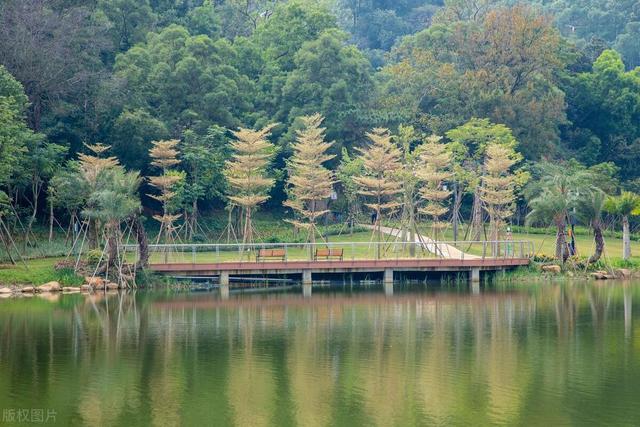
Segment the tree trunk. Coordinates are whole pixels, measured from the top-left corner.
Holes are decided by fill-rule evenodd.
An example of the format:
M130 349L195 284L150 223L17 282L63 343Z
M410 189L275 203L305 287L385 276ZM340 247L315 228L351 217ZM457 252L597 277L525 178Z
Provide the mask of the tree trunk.
M37 183L32 184L32 193L33 201L32 208L33 206L32 214L29 220L27 227L26 234L27 237L26 242L28 239L28 237L31 233L33 225L35 221L37 214L39 197L41 186Z
M481 232L482 220L482 207L480 195L477 188L474 193L474 197L472 215L472 220L471 225L473 232L472 236L472 240L479 240Z
M109 224L108 228L107 247L108 262L108 266L112 268L117 266L118 256L118 248L119 240L117 235L119 232L119 224L115 223L116 224Z
M599 221L593 221L592 228L594 233L595 249L594 254L589 258L588 263L590 264L599 261L604 251L605 243L602 232L602 228Z
M563 263L567 257L566 250L565 223L563 219L556 219L555 223L557 228L556 235L556 240L555 257Z
M130 218L131 223L133 230L136 235L139 251L137 265L137 269L144 269L148 266L149 258L149 248L148 237L146 231L142 222L138 214L133 214Z
M190 233L189 240L193 239L194 235L196 232L198 220L198 204L197 199L193 201L192 206L191 220Z
M53 224L54 220L53 205L54 204L50 203L49 210L49 234L48 239L50 244L51 243L53 236Z
M623 229L623 260L628 260L631 256L630 233L629 219L626 215L622 217Z
M416 240L416 235L415 228L416 230L415 215L415 210L413 205L409 213L409 241L411 242L410 247L410 255L411 257L415 256L416 248L415 242Z
M459 232L459 213L461 205L461 196L459 187L457 183L454 183L454 200L452 212L452 217L453 239L457 243Z

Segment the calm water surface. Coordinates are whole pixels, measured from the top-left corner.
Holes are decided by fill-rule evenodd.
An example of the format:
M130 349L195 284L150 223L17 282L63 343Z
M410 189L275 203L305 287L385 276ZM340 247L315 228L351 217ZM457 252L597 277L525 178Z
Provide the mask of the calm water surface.
M392 297L379 290L355 293L324 291L305 298L301 292L261 294L233 294L225 301L215 293L142 292L101 296L71 295L0 300L0 408L4 414L0 425L9 425L12 414L17 426L19 409L42 410L45 418L53 415L45 425L168 425L309 426L514 425L640 425L640 283L624 284L590 284L538 285L485 289L475 295L466 288L396 290ZM38 421L38 412L31 412L27 421Z

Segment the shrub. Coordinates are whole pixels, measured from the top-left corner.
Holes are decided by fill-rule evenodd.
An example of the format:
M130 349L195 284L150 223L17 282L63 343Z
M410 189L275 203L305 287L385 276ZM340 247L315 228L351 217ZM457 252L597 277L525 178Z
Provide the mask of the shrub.
M86 260L89 265L97 265L100 261L103 256L102 251L98 249L95 249L88 251L86 255Z

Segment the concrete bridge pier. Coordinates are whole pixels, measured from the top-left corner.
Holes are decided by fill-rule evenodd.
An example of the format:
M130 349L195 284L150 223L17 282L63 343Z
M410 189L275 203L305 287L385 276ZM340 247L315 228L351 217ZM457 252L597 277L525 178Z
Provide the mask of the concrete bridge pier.
M469 272L469 278L471 282L472 283L479 283L480 281L480 269L478 268L472 268Z
M384 272L384 282L385 284L389 283L393 284L394 278L394 273L393 269L385 269Z
M311 285L312 283L312 271L310 270L303 270L302 277L302 281L303 285Z
M227 286L228 288L229 282L229 273L225 271L221 271L219 275L219 282L220 286Z

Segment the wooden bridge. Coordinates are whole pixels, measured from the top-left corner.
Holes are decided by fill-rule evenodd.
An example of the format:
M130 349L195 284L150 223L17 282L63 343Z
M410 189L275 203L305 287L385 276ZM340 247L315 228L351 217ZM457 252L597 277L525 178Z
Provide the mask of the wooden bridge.
M294 276L302 281L303 285L311 284L315 276L324 276L363 273L380 275L385 282L392 282L394 277L403 273L431 272L446 273L467 273L471 282L479 281L481 271L499 271L528 265L533 254L533 244L527 241L478 241L430 242L349 242L306 244L290 243L266 243L249 245L223 244L151 245L150 268L159 273L177 277L200 278L218 278L220 286L228 286L230 278L282 276ZM128 246L125 250L135 250L136 246Z

